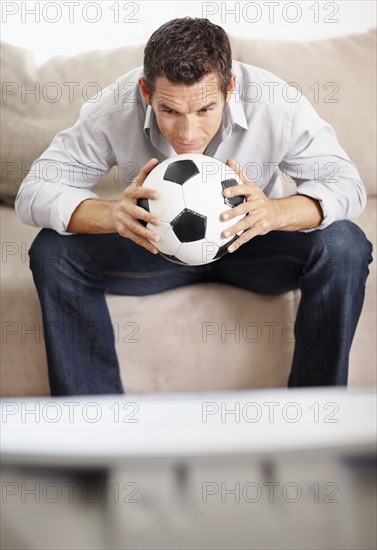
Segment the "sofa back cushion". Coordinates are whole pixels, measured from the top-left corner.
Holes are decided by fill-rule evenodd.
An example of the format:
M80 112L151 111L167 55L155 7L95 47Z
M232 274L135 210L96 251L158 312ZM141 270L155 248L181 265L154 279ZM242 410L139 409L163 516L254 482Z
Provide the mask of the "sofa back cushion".
M296 83L299 91L306 96L321 117L327 121L334 127L340 143L358 168L369 195L376 194L376 33L375 29L365 33L318 41L299 42L238 39L232 39L233 56L239 60L266 69L287 82Z
M2 108L1 149L1 190L0 199L6 202L12 202L22 181L34 160L41 155L57 132L73 125L77 118L82 104L127 71L142 63L144 45L86 52L70 57L55 57L40 65L35 64L31 51L2 42L1 47ZM375 101L375 61L376 33L372 31L362 34L314 42L290 42L231 38L234 58L266 69L289 82L295 82L324 119L334 126L340 142L358 167L369 194L375 193L376 108ZM116 181L116 169L102 180L102 186Z
M14 200L21 182L29 170L34 160L40 156L58 132L71 126L76 122L81 107L85 102L122 75L138 65L142 64L144 46L127 47L108 50L87 51L71 57L58 56L50 59L42 65L36 65L31 51L2 42L1 49L2 110L1 147L1 161L2 167L0 200L10 203ZM114 173L104 177L104 183L114 183Z

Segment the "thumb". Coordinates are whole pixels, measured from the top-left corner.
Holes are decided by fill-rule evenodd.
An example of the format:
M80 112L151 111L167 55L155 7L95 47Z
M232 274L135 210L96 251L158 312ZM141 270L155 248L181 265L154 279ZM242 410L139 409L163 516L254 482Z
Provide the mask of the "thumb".
M149 174L159 163L158 159L154 158L152 158L142 167L139 173L136 177L134 181L135 182L137 186L141 186L144 182L146 178Z
M236 162L235 160L231 158L227 160L226 165L230 167L239 177L241 179L242 183L249 185L255 185L255 183L247 177L246 172L244 168L241 168L240 163Z
M244 172L241 168L240 163L237 162L233 159L231 158L227 160L226 165L230 168L238 175L242 182L243 183L247 183L247 178Z

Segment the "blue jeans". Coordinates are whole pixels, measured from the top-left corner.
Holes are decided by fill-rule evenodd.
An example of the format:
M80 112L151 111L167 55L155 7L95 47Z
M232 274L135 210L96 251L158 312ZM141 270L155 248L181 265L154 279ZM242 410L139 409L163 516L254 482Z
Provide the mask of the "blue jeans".
M113 328L105 298L106 292L137 296L158 293L185 285L206 282L215 282L233 285L255 292L274 295L300 288L301 298L295 324L295 347L288 387L347 385L349 352L362 307L372 247L362 231L353 222L343 221L334 223L325 229L306 233L276 231L254 238L234 252L213 263L195 267L177 265L150 253L131 241L116 234L95 235L81 234L62 236L52 230L43 229L35 239L29 252L30 262L42 309L50 383L52 395L119 394L124 393L115 349Z

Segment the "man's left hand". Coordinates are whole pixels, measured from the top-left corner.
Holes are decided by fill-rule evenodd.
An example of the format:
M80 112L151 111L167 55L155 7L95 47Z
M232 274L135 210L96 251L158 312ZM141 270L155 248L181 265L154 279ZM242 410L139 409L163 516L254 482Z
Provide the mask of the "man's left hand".
M293 231L310 230L319 227L324 218L320 201L315 198L298 193L287 197L273 199L269 199L259 187L247 178L246 174L238 168L234 160L229 159L226 164L235 171L243 183L229 188L224 191L224 196L229 197L240 195L245 197L245 202L221 214L221 220L230 220L238 216L244 215L244 218L223 232L222 237L227 238L231 237L242 231L240 236L227 250L232 252L256 236L264 235L273 230Z
M223 232L222 237L228 238L233 236L241 231L244 231L240 236L228 249L229 252L233 252L239 247L257 235L264 235L278 227L278 208L276 203L273 199L269 199L259 187L246 177L245 173L239 169L234 160L229 159L226 164L237 173L243 183L226 189L224 192L224 197L244 196L246 200L241 204L227 211L220 216L223 221L231 219L241 215L246 216L237 223Z

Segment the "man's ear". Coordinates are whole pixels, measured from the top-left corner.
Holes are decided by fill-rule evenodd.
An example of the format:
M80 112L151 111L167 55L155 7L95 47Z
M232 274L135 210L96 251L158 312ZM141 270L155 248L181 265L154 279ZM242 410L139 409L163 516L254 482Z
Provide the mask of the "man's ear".
M140 90L143 96L145 102L149 105L150 105L150 93L147 85L145 79L141 77L138 82Z
M233 74L232 73L227 89L226 101L229 101L233 92L235 91L236 85L236 76Z

